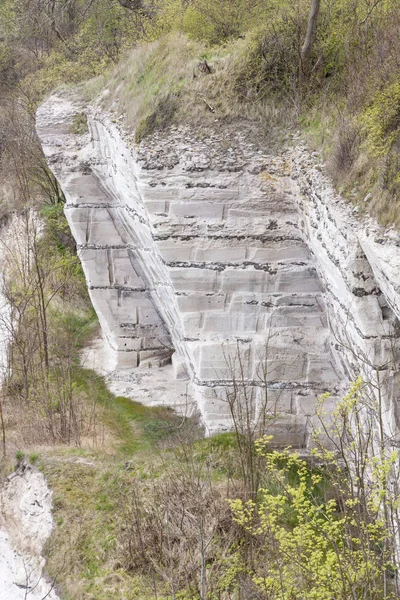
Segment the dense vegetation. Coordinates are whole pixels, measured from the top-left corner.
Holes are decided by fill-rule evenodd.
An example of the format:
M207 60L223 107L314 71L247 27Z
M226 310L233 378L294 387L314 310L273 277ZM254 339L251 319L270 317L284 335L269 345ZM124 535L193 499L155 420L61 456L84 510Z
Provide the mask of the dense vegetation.
M180 119L200 113L207 121L210 104L215 110L217 118L233 118L239 114L262 123L267 133L284 122L309 134L311 142L324 150L332 176L347 196L378 215L385 224L398 223L398 150L400 97L398 81L398 71L400 8L396 0L321 0L316 35L306 70L300 58L306 34L310 7L309 0L284 1L276 0L45 0L3 0L0 9L0 83L3 97L18 97L18 102L31 112L45 94L57 85L69 85L103 74L103 80L93 90L109 83L110 76L124 101L121 107L131 113L134 126L139 128L139 139L155 126L164 126L174 115ZM211 77L200 77L196 65L206 57L211 66ZM112 74L114 65L120 67Z
M306 462L294 454L272 452L266 422L249 425L248 415L235 413L242 399L231 406L236 432L205 440L197 424L163 409L151 409L110 394L101 378L80 366L80 351L97 329L75 248L64 217L62 192L46 165L34 132L34 111L43 97L57 86L79 86L80 93L92 100L107 88L101 102L122 112L136 133L136 141L173 122L219 127L240 120L256 124L261 136L278 145L286 142L286 133L300 128L310 144L323 151L332 177L348 198L374 213L386 224L400 224L399 197L400 71L400 6L397 0L321 0L315 37L306 61L303 53L310 15L310 0L0 0L0 217L14 226L1 251L7 268L2 286L11 310L0 318L10 340L0 411L5 457L24 451L45 471L54 493L54 514L57 526L48 548L49 568L67 599L195 600L296 599L334 600L395 598L396 571L392 541L398 526L399 489L394 468L398 454L386 452L383 432L376 428L373 415L380 411L360 381L340 405L328 429L322 412L314 457ZM204 58L211 69L204 72L197 67ZM329 452L318 440L330 440Z
M195 423L118 399L108 405L108 442L95 449L55 450L41 454L41 465L55 494L54 500L57 529L48 547L49 567L67 598L125 598L131 600L246 600L252 598L270 600L349 600L387 600L396 598L396 570L392 537L397 528L397 513L400 491L396 474L397 452L375 452L374 446L382 432L366 437L364 426L374 427L373 406L366 387L359 380L339 405L330 424L326 423L323 398L320 407L320 431L314 431L315 449L307 462L292 451L272 451L270 437L264 436L251 445L247 419L236 421L235 432L201 440ZM96 389L101 399L107 392L97 380ZM369 421L361 423L367 412ZM367 483L366 470L371 474Z

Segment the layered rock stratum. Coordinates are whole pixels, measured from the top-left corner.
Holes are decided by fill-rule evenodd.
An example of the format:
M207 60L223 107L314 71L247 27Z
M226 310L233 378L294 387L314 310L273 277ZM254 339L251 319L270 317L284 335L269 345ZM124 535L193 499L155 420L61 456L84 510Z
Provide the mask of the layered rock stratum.
M66 198L65 212L78 247L93 306L100 320L108 366L123 391L142 401L197 406L209 433L231 427L229 401L246 395L255 414L266 407L271 416L270 429L277 442L305 448L310 442L310 428L319 394L331 391L330 407L358 373L368 380L380 373L385 421L389 436L397 438L397 361L399 353L400 283L400 234L383 231L370 220L358 220L354 211L334 192L316 155L310 155L299 138L278 155L269 154L253 142L245 126L235 129L218 126L212 132L174 125L147 138L137 147L117 116L87 105L70 95L54 95L43 104L37 113L37 129L48 163L61 185ZM75 122L87 117L88 131L77 134Z

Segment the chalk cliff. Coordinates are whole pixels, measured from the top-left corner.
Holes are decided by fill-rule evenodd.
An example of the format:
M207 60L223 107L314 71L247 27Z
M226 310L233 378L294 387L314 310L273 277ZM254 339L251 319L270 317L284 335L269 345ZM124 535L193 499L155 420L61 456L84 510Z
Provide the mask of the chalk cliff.
M65 211L78 247L93 305L98 314L110 362L110 369L118 373L147 373L146 387L159 384L158 372L172 374L177 385L169 384L148 395L149 400L163 400L171 404L184 402L173 397L186 395L195 402L210 433L229 427L229 396L235 388L249 387L256 411L265 401L275 417L271 426L277 443L289 443L302 447L309 443L310 422L319 393L330 390L333 402L357 373L371 379L378 368L383 382L386 424L390 435L396 435L397 404L396 363L399 354L400 280L400 236L394 232L383 232L371 222L358 220L350 207L334 193L317 160L297 140L277 157L255 147L246 129L220 128L206 133L181 126L156 133L136 146L121 124L121 120L68 96L54 95L42 105L37 114L37 129L50 167L58 178L66 197ZM74 133L77 115L86 114L88 129L83 133Z

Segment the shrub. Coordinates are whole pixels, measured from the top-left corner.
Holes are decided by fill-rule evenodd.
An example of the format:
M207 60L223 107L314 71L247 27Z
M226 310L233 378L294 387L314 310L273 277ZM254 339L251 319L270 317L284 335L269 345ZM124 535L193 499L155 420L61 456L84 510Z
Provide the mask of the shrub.
M73 122L71 126L72 133L76 134L77 135L82 135L87 132L88 132L88 128L87 117L85 113L80 112L74 117Z
M350 171L358 154L360 138L359 126L356 121L354 121L349 118L343 118L340 122L341 124L337 132L334 142L330 162L331 169L334 176L341 175Z
M324 403L329 394L321 396L317 410L320 425L313 433L314 448L311 455L317 460L310 465L290 450L270 452L268 436L256 442L257 452L265 459L267 482L256 499L247 501L239 499L230 502L236 522L259 544L260 551L258 563L252 576L256 588L271 600L291 600L296 597L317 600L359 598L377 600L397 598L393 578L395 573L396 551L394 543L397 534L396 519L399 500L397 466L399 453L384 445L385 434L379 418L382 408L368 393L360 377L333 411L331 421L327 421Z
M284 96L297 85L298 74L299 56L295 23L290 23L285 25L283 21L278 22L264 26L253 31L248 35L234 66L233 73L233 82L236 93L245 101L260 101L273 94Z
M25 456L25 455L21 450L17 450L15 454L17 461L20 462L24 460Z
M205 40L211 44L219 44L230 38L237 37L245 31L246 23L252 3L245 0L195 0L187 9L184 15L183 22L183 29L190 36L199 40Z
M31 465L33 465L38 461L39 457L40 456L36 453L31 453L29 456L29 461Z
M366 136L366 140L365 144L368 151L371 155L376 157L385 156L394 144L398 141L400 133L400 82L396 81L387 86L376 94L371 103L365 110L361 119L362 125L362 129Z

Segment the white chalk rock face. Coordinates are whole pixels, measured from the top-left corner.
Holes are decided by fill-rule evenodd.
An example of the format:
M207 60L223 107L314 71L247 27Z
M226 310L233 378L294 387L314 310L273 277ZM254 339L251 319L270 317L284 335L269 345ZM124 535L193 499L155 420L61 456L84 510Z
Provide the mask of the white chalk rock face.
M98 315L114 369L161 369L171 361L176 379L188 382L209 432L230 428L229 403L233 390L250 389L253 410L266 404L274 417L271 424L276 443L306 446L317 396L327 390L338 396L363 365L337 342L338 332L372 362L384 360L397 342L393 329L400 306L399 290L389 282L396 265L387 266L380 245L358 226L303 148L297 147L278 157L261 153L242 132L200 134L184 127L172 127L149 138L137 147L110 116L67 97L53 96L37 112L37 129L50 167L58 178L66 197L65 211L78 247L94 308ZM88 117L88 133L74 135L74 118L83 111Z
M45 543L50 536L53 525L51 510L51 493L48 488L43 474L23 462L18 468L16 472L7 477L0 488L0 600L45 600L59 600L53 581L47 580L44 570L46 562L42 554Z

